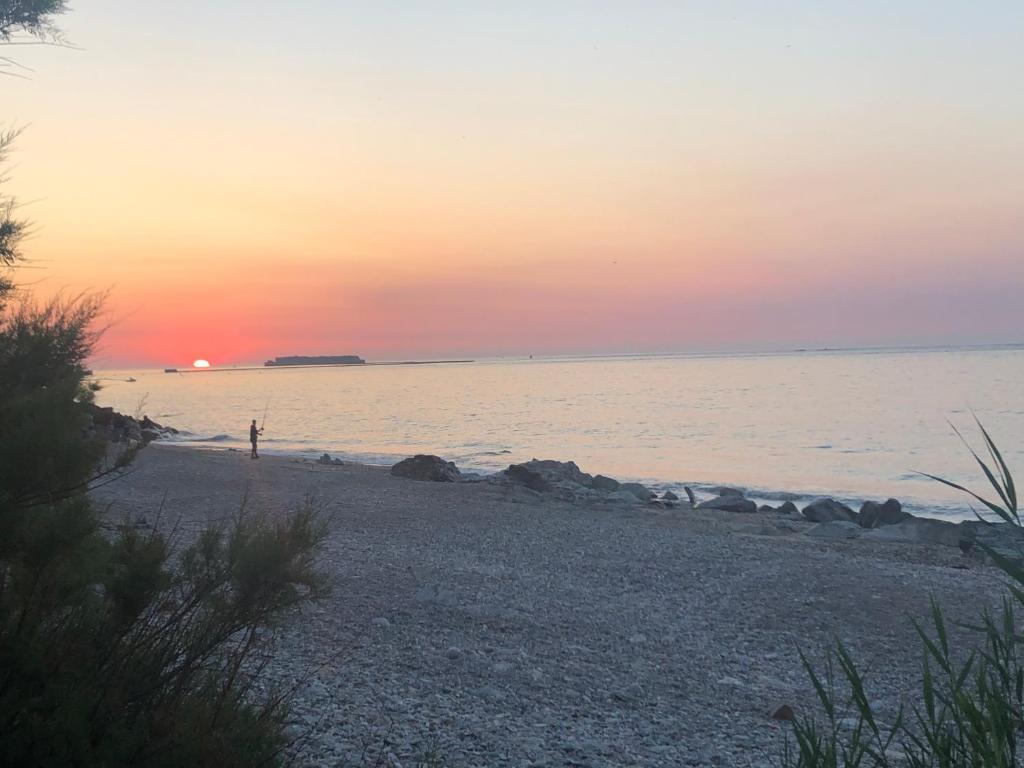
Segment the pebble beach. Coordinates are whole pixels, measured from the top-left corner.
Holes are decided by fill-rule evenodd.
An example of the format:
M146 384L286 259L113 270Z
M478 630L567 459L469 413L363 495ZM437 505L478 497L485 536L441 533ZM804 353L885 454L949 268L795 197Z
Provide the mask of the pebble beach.
M910 619L925 617L935 596L952 622L972 619L1004 593L999 572L968 552L926 543L807 536L811 523L766 513L744 514L679 505L666 509L642 504L563 501L495 482L431 483L392 476L385 467L347 463L326 465L294 456L252 459L237 450L202 450L154 443L141 452L128 477L92 492L113 520L128 516L177 531L185 539L246 504L270 515L296 508L311 496L330 518L330 533L320 557L333 585L331 597L285 624L268 644L270 680L298 687L291 717L298 765L420 765L433 754L450 766L763 766L778 765L790 725L771 716L784 704L800 714L815 712L814 692L800 664L798 649L819 660L838 637L869 671L869 692L882 714L894 715L902 695L915 687L922 649ZM967 648L972 638L957 629L952 640Z

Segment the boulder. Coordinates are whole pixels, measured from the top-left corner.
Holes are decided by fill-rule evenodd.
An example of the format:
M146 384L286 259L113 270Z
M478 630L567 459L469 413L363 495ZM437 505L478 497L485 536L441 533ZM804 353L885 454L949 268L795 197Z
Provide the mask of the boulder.
M984 523L980 521L966 521L960 525L965 534L961 542L961 549L967 551L975 547L981 551L990 551L998 555L1020 564L1024 563L1024 529L1008 523Z
M944 546L968 548L975 539L976 532L963 524L929 518L920 518L911 516L898 523L887 525L870 530L866 535L873 539L914 543L936 544Z
M741 496L729 495L724 495L701 502L697 506L698 509L709 509L733 512L738 513L752 513L757 511L757 506L755 502Z
M146 429L158 431L162 431L163 427L159 424L152 420L145 414L140 421L140 425L142 429L146 430Z
M799 513L798 509L792 501L786 501L777 507L775 507L768 505L763 505L757 509L760 512L772 512L781 515L794 515Z
M820 523L808 529L805 533L808 537L831 540L856 538L862 534L862 528L853 521L843 520L834 520Z
M882 504L872 501L864 502L855 520L861 527L870 529L882 526L895 524L912 517L909 513L903 511L901 503L895 499L891 498Z
M620 485L620 489L619 490L631 493L637 498L642 501L648 501L657 495L645 486L639 483L625 483Z
M791 721L795 719L795 713L791 706L787 704L783 704L773 710L771 718L776 720Z
M830 498L820 498L807 505L802 512L805 518L812 522L820 523L836 521L842 521L855 522L856 516L852 509L845 505Z
M639 500L636 495L629 491L620 489L611 493L606 496L606 501L624 504L636 504Z
M541 460L533 459L529 461L511 465L505 470L505 476L513 482L521 484L533 490L541 492L549 491L554 486L558 484L570 483L590 488L594 479L591 475L581 471L574 462L562 462L551 460Z
M713 490L719 496L739 496L741 497L745 495L744 491L740 489L729 487L720 487Z
M595 490L606 492L614 492L620 488L620 483L614 479L603 475L597 474L591 482L591 487Z
M461 473L454 463L446 461L437 456L419 454L398 463L391 468L391 474L400 477L422 481L445 482L454 482L459 480Z
M662 495L662 499L666 501L678 501L679 497L671 491L667 491Z
M113 424L115 413L112 407L98 407L93 410L93 423L100 426L109 426Z
M524 465L520 464L510 465L505 472L507 479L517 484L537 492L542 492L549 491L551 486L540 472L528 468Z

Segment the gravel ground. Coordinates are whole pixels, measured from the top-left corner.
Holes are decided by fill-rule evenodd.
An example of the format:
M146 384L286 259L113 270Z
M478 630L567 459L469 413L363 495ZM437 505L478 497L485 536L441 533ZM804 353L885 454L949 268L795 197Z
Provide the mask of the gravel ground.
M295 704L295 733L304 732L299 765L416 764L423 754L435 748L450 766L760 766L777 764L788 726L769 717L782 702L801 712L813 707L813 695L795 652L798 647L819 658L834 636L843 639L869 671L872 695L887 713L915 683L922 652L909 618L927 614L930 595L937 596L952 620L971 618L1002 594L998 573L950 549L864 541L817 541L802 535L802 525L773 516L608 505L589 508L533 499L491 483L439 484L393 478L383 468L358 465L322 466L310 461L272 456L255 462L242 453L153 445L143 451L131 476L94 492L116 516L127 512L154 520L162 500L164 526L177 521L186 535L208 520L231 513L245 494L258 509L293 508L311 493L334 515L324 561L336 585L330 598L283 629L270 674L282 682L306 679Z

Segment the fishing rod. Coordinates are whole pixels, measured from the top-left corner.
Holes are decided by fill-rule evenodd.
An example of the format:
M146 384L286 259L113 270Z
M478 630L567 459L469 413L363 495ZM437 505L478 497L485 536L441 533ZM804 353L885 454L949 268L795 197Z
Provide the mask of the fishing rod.
M262 421L260 427L260 432L262 433L265 423L268 411L271 398L268 396L264 412Z

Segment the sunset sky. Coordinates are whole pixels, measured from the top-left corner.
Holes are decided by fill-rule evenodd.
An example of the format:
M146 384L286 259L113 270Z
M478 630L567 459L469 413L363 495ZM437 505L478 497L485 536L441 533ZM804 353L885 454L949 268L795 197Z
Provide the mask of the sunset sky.
M220 366L287 354L355 353L371 359L465 355L669 351L1024 341L1024 3L1018 2L471 2L218 2L136 3L78 0L59 23L76 49L25 47L6 50L32 69L30 79L0 78L4 122L27 127L18 143L8 185L38 225L27 250L39 268L21 274L42 292L112 289L100 365L179 365L201 356Z

